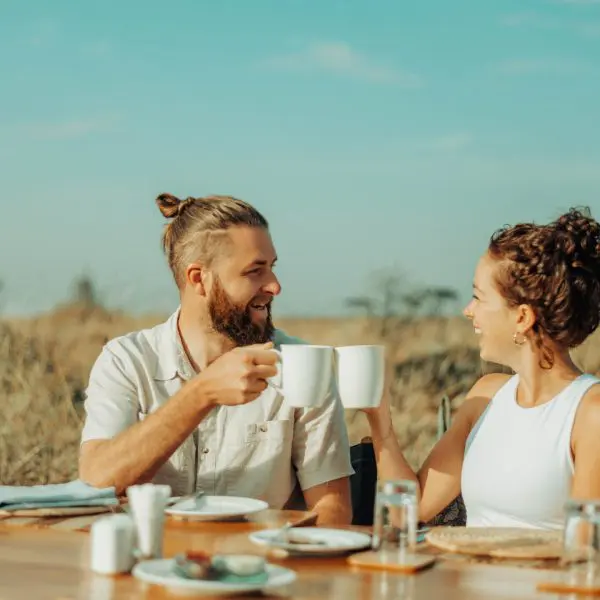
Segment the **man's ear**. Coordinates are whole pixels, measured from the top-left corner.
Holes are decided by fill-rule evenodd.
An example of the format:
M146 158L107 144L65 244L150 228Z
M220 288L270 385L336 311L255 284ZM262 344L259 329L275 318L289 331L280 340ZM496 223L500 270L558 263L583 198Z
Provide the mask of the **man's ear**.
M194 290L197 295L206 297L212 281L212 275L208 269L199 263L192 263L186 268L185 277L187 285Z

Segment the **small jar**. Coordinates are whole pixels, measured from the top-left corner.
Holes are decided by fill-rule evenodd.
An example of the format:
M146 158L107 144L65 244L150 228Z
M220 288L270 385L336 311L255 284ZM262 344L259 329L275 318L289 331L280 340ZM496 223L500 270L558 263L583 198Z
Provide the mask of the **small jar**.
M128 515L122 514L104 517L93 523L91 530L91 569L96 573L108 575L114 575L122 573L128 573L132 568L135 561L134 557L135 529L132 519Z

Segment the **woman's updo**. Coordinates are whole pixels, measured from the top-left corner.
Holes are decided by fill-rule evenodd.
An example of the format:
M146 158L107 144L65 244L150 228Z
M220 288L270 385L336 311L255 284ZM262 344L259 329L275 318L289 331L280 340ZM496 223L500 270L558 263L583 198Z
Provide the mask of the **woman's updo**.
M535 311L536 321L533 330L538 347L543 351L542 360L547 368L553 365L553 354L547 342L568 348L579 346L600 324L600 224L592 218L588 209L572 209L548 225L523 223L501 229L492 236L489 246L489 255L499 262L496 277L497 287L510 306L529 305Z

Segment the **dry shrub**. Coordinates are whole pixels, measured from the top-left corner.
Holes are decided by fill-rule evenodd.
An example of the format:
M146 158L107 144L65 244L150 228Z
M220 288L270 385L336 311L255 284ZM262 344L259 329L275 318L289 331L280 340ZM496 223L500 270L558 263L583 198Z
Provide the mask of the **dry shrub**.
M88 311L76 306L67 306L34 319L0 323L0 484L15 485L62 482L76 477L80 430L83 423L81 402L89 371L105 340L123 333L158 323L164 317L158 316L137 319L103 310ZM454 408L459 406L467 391L482 373L497 368L481 363L471 326L463 319L451 319L443 323L445 344L441 344L439 324L431 320L415 321L396 339L378 339L375 334L376 328L365 319L279 319L277 325L288 332L314 343L342 344L365 343L384 343L388 349L388 373L390 401L392 405L394 427L409 462L415 468L420 465L435 442L437 430L437 409L443 395L448 394ZM600 373L600 353L597 333L574 354L582 367L592 373ZM346 417L351 443L370 435L364 414L348 410Z
M81 421L72 402L73 392L76 384L58 360L56 343L25 335L6 324L1 323L0 331L0 482L5 485L13 485L62 482L77 476L77 454Z

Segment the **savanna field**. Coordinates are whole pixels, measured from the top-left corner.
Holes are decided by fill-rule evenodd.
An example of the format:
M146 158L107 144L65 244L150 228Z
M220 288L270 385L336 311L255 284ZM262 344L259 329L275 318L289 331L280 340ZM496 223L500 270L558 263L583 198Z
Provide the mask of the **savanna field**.
M106 340L132 330L154 325L163 320L167 315L150 315L138 318L92 306L74 303L30 319L7 319L0 321L0 483L6 485L22 485L63 482L77 477L77 457L80 431L83 424L82 402L90 368ZM482 373L498 369L496 365L483 364L479 358L476 337L469 322L461 317L430 317L388 320L384 323L380 318L355 317L334 319L276 319L277 326L312 343L338 345L361 343L384 343L387 348L387 389L393 409L395 430L409 460L415 468L422 462L435 440L437 431L437 411L441 398L447 393L454 410L461 404L468 389ZM577 362L589 372L600 374L600 334L596 334L582 347L574 352ZM347 411L346 420L351 440L354 444L369 433L363 414Z

